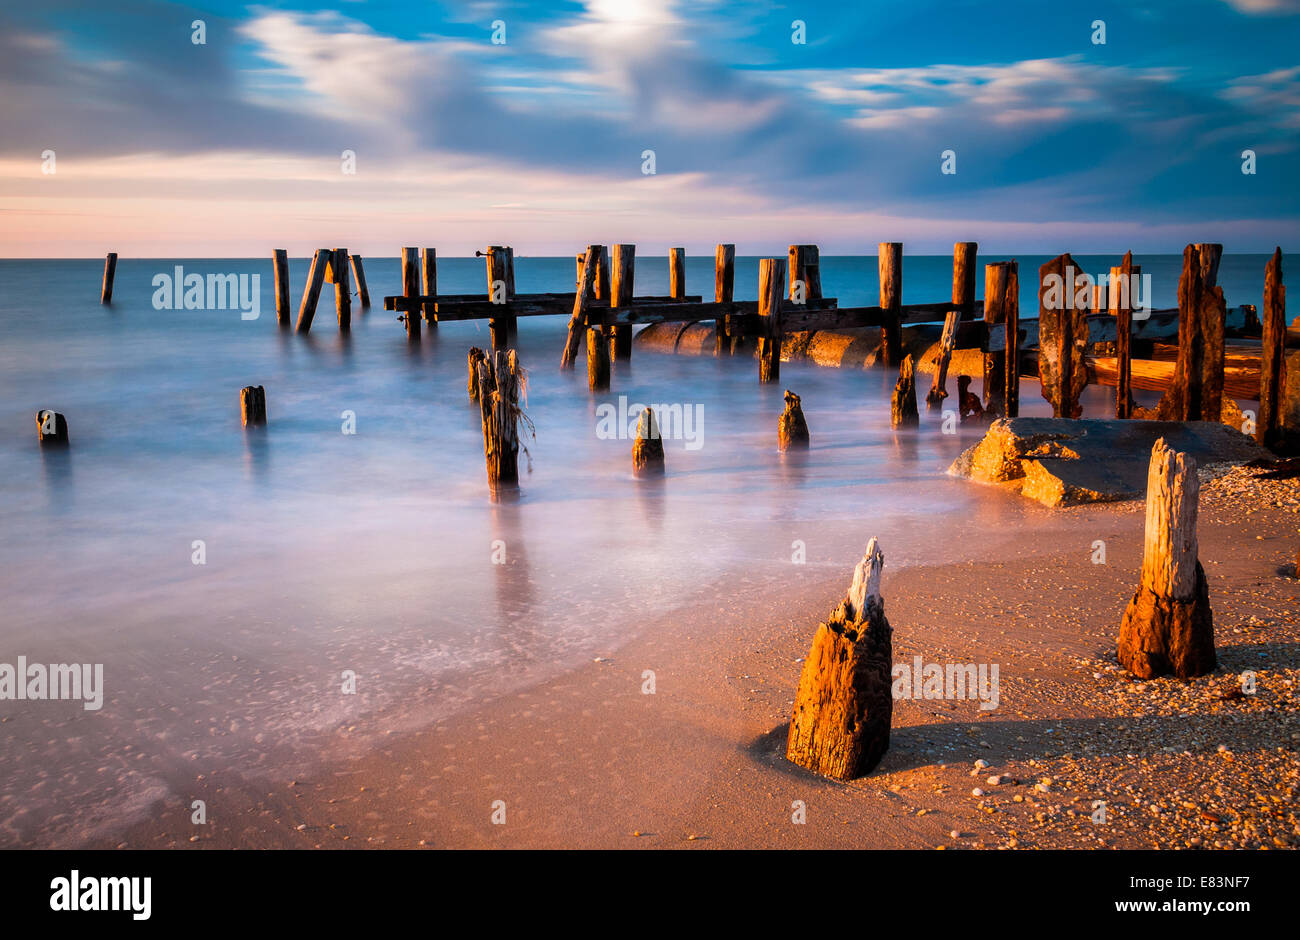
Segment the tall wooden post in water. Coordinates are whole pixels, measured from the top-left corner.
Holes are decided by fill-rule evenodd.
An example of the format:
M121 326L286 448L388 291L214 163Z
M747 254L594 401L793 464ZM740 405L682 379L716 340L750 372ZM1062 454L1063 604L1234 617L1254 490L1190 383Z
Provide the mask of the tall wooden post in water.
M1131 390L1132 366L1132 294L1133 276L1136 271L1132 263L1132 251L1125 254L1120 268L1112 268L1109 296L1110 309L1116 318L1116 417L1120 419L1131 419L1135 405Z
M634 293L635 244L614 244L611 251L610 301L613 307L621 308L632 305ZM616 325L611 327L610 348L613 361L630 361L632 349L632 325Z
M437 272L436 249L427 247L421 250L421 291L423 296L430 297L437 297ZM431 329L437 328L436 301L429 301L424 304L423 317Z
M760 260L759 308L758 313L761 330L758 347L760 368L759 381L764 384L779 382L782 337L781 320L781 307L786 279L786 260L769 258Z
M402 247L401 252L401 274L404 297L409 301L419 296L419 268L418 249L414 247ZM408 342L419 342L421 335L421 312L410 305L405 312L405 320Z
M1283 283L1282 256L1278 246L1266 266L1265 283L1261 316L1263 329L1260 392L1260 412L1256 430L1256 440L1265 447L1277 447L1282 435L1282 407L1286 378L1285 374L1286 362L1285 344L1287 331L1285 319L1285 287Z
M111 303L115 273L118 256L116 252L111 252L106 255L102 284L101 297L101 303L106 305Z
M902 350L900 316L902 276L902 243L892 242L881 242L878 247L879 293L879 305L883 310L880 349L877 362L886 368L896 368L902 363Z
M953 306L960 311L960 320L974 320L975 310L978 242L959 242L954 244L953 267L953 291L952 296Z
M717 244L715 251L715 303L732 303L734 294L734 274L735 248L734 244ZM719 316L715 322L715 357L730 357L732 351L729 333L730 315Z

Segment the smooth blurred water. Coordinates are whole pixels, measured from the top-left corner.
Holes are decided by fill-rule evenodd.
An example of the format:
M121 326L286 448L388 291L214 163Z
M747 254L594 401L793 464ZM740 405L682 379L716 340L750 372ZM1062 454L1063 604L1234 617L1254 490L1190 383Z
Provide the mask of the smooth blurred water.
M966 535L1011 542L1025 525L1054 525L1044 513L998 493L946 478L946 466L980 431L941 435L935 413L916 432L891 432L887 401L893 375L783 364L781 385L759 386L756 362L636 353L605 396L588 393L584 371L558 371L565 317L523 318L517 345L529 375L526 409L537 429L515 504L488 500L478 413L465 394L467 348L488 345L486 323L445 323L413 347L381 297L401 291L396 258L365 261L373 308L354 311L350 337L337 333L329 285L308 338L277 328L270 260L120 260L113 305L98 304L102 261L0 261L0 661L105 663L106 706L94 714L68 702L0 702L0 743L9 772L0 785L0 842L54 842L113 825L170 794L196 761L253 774L320 756L350 730L358 748L385 729L421 724L481 697L544 678L592 655L607 655L655 615L704 602L725 613L728 596L709 592L724 578L757 591L821 572L849 572L870 535L880 536L890 567L961 558ZM667 441L667 479L641 482L631 476L630 440L599 440L595 407L622 394L632 401L703 406L702 447ZM154 310L152 278L177 264L190 273L260 273L261 317L245 322L237 311ZM827 258L822 261L823 291L846 305L876 302L875 258ZM904 261L904 302L944 300L951 290L951 259L916 257ZM805 457L781 457L775 431L786 386L801 394L814 445ZM574 259L517 258L519 292L572 290ZM1230 304L1259 303L1264 258L1227 256L1219 274ZM481 259L438 259L441 293L482 291L486 280ZM73 446L62 453L38 447L33 415L44 407L66 414ZM266 386L269 426L246 432L239 424L238 391L249 384ZM1156 306L1173 305L1179 258L1137 258L1154 277ZM667 260L638 257L637 294L667 294ZM712 258L690 258L687 291L712 294ZM758 259L737 259L736 297L755 297ZM1022 310L1036 309L1031 276L1046 258L1022 258ZM295 312L308 265L291 262ZM1079 258L1088 272L1104 271L1119 258ZM357 674L357 695L340 694L345 669ZM191 564L196 539L206 543L206 565ZM807 566L791 564L796 540L806 545ZM356 435L341 433L347 411L355 413ZM496 541L504 542L506 564L492 563ZM1025 414L1046 413L1026 394Z

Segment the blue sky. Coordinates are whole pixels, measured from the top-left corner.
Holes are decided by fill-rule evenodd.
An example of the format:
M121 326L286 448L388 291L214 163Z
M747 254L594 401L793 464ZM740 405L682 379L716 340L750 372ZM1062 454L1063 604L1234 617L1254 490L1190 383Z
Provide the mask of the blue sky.
M741 253L771 253L794 241L814 241L830 252L871 252L880 240L903 240L909 251L948 251L955 240L974 239L990 251L1178 250L1189 241L1223 241L1230 252L1300 245L1300 0L1187 0L1177 3L683 3L604 0L547 4L350 2L324 7L303 3L2 3L0 13L0 255L97 255L110 248L137 255L263 255L269 238L296 254L333 244L391 256L401 244L432 244L448 255L504 242L527 254L569 254L590 242L636 241L649 254L677 244L695 251L733 240ZM205 22L206 44L192 43L192 21ZM1256 173L1242 174L1243 150L1255 152ZM946 150L956 154L956 173L940 172ZM344 150L354 151L356 173L343 173ZM491 42L495 21L505 23L505 44ZM803 21L806 43L792 43L795 20ZM643 173L645 150L654 150L655 174ZM1105 21L1105 44L1093 43L1096 20Z

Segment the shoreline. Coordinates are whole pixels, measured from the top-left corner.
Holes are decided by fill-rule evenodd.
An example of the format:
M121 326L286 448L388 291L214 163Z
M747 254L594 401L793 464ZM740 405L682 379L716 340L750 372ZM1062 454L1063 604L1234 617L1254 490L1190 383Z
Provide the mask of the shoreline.
M188 806L172 800L149 820L87 847L477 848L756 847L914 848L959 847L1294 847L1300 840L1296 808L1300 738L1300 616L1295 607L1294 545L1300 505L1294 485L1274 485L1281 506L1264 505L1257 485L1235 474L1206 485L1202 495L1201 555L1209 581L1220 667L1197 681L1129 681L1114 664L1114 640L1140 568L1142 517L1139 502L1081 506L1056 512L1079 532L1079 546L1067 551L1047 529L995 560L889 569L887 543L884 594L894 633L894 661L1000 663L1000 707L982 712L978 702L896 701L890 749L872 774L844 784L816 777L784 761L784 727L811 635L842 593L851 572L819 567L779 589L754 590L744 577L699 593L688 606L649 622L619 650L526 689L502 695L356 756L333 761L310 777L265 782L220 772L187 787L208 803L209 825L191 825ZM1229 693L1246 667L1256 672L1259 693L1243 700ZM1087 548L1095 537L1107 541L1107 564L1091 564ZM1108 823L1092 823L1095 799L1107 801ZM491 823L495 800L505 801L505 825ZM804 802L806 823L792 824L794 801ZM655 694L643 694L645 670L654 671ZM1239 521L1246 511L1254 516L1249 536Z

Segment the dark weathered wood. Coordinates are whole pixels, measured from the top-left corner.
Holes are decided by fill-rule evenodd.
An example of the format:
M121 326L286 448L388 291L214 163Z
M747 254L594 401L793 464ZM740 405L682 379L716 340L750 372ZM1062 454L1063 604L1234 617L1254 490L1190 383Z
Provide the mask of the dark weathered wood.
M947 374L953 350L955 348L957 327L961 314L960 310L952 310L947 315L940 342L939 358L937 363L931 388L927 396L927 408L931 410L940 407L948 395L946 388Z
M819 625L802 669L787 738L787 760L820 774L845 781L863 775L875 768L888 748L892 713L892 629L884 614L884 603L880 585L884 558L874 537L856 568L849 592L827 621Z
M1006 313L1006 297L1009 274L1009 262L985 264L984 321L990 333L1005 323ZM1005 348L990 350L986 341L983 362L983 402L992 413L1000 413L1005 399L1006 364Z
M1211 673L1216 667L1212 617L1205 574L1198 559L1197 529L1198 480L1195 459L1167 447L1162 437L1153 447L1148 479L1144 551L1140 586L1125 610L1118 640L1118 661L1126 670L1143 679L1169 674L1184 680Z
M902 243L890 242L880 242L878 248L879 294L879 306L886 314L881 326L880 351L876 361L885 368L897 368L902 362L901 322L898 314L901 308L902 270Z
M1018 417L1019 407L1020 369L1020 346L1018 262L1013 258L1008 264L1007 282L1004 298L1003 311L1004 319L1005 377L1005 395L1001 414L1008 418Z
M891 427L895 429L902 427L919 425L919 414L915 390L915 373L912 355L906 355L900 367L900 373L891 398Z
M820 276L819 248L815 245L790 245L788 252L789 299L797 304L805 303L809 300L821 299L822 295Z
M801 406L801 397L787 389L784 394L785 407L779 421L778 432L778 448L783 452L792 449L807 449L810 445L810 433Z
M483 349L475 346L469 349L467 358L468 368L467 393L471 401L478 401L480 392L479 385L479 365L487 361L486 355Z
M615 307L625 307L632 305L634 293L635 244L616 244L612 246L610 264L610 304ZM612 356L615 361L631 361L633 331L631 325L610 324L610 345L612 349Z
M334 273L334 278L337 322L340 332L349 332L351 321L351 290L349 273L350 267L350 258L346 248L335 248L332 254L331 263Z
M765 384L779 382L782 338L781 311L786 279L786 260L769 258L760 260L759 308L758 313L761 330L759 338L759 382Z
M645 407L639 416L632 454L634 472L638 475L662 475L665 471L665 461L663 444L657 418L650 407Z
M518 482L517 458L520 445L518 423L523 414L518 405L524 374L515 350L497 350L491 358L479 363L479 400L489 489L494 499L500 496L503 491L514 488Z
M991 420L994 416L991 412L985 409L979 396L969 390L972 379L969 375L961 374L957 378L958 390L958 412L961 423L982 422Z
M1263 330L1260 387L1260 410L1256 428L1256 440L1266 447L1277 448L1282 441L1283 432L1282 421L1284 390L1286 386L1286 344L1287 330L1285 321L1286 291L1283 280L1281 247L1277 247L1266 266L1265 283L1261 316Z
M952 298L953 306L959 311L961 320L971 320L975 318L976 282L978 271L977 258L978 242L959 242L954 244L953 263L953 289Z
M116 252L110 252L106 256L102 282L101 299L101 304L111 304L116 267L118 256Z
M611 369L609 348L610 344L605 338L600 327L589 327L587 334L587 361L590 391L607 391L610 387L610 373Z
M436 298L438 294L437 285L437 265L436 248L421 248L421 296L427 298ZM436 328L438 320L436 301L426 301L421 312L424 320L432 329Z
M304 334L310 332L329 261L329 251L325 249L317 249L313 256L299 310L295 330Z
M1206 289L1212 288L1217 285L1217 276L1223 251L1223 245L1215 243L1197 243L1195 246L1197 250L1200 266L1202 283Z
M680 247L670 248L669 254L670 296L674 299L684 299L686 295L685 262L685 249Z
M365 276L362 256L358 254L352 254L350 260L351 264L352 278L357 287L361 307L366 310L372 305Z
M489 302L495 306L497 313L488 319L492 348L494 352L505 348L508 342L511 323L517 323L517 317L509 312L509 303L511 299L508 288L507 267L508 256L504 246L489 246L485 256Z
M734 295L734 274L735 248L734 244L717 244L715 251L715 303L731 303ZM715 322L715 356L721 358L730 357L732 353L728 316L718 316Z
M265 387L260 386L248 386L241 389L240 396L241 414L243 426L258 425L264 425L267 421Z
M1108 307L1116 316L1116 417L1120 419L1132 418L1135 402L1131 393L1132 377L1132 278L1136 272L1132 262L1132 251L1125 254L1119 269L1111 268L1111 288ZM1114 280L1118 272L1119 281Z
M1221 402L1226 306L1221 287L1207 287L1203 278L1204 267L1196 246L1190 244L1185 247L1183 268L1179 284L1179 354L1172 383L1155 410L1155 415L1161 420L1220 420Z
M588 308L591 302L596 271L596 264L599 257L601 245L590 245L584 258L579 266L579 284L575 296L568 328L566 343L562 356L561 369L574 369L584 332L587 326Z
M277 323L283 327L291 325L291 307L287 250L283 249L273 249L273 272L276 303Z
M44 446L66 446L70 443L65 415L49 410L41 410L36 412L36 423L38 430L38 442Z
M421 337L421 304L416 302L419 295L419 281L420 273L418 251L417 247L402 247L401 252L401 275L403 290L403 297L412 305L407 307L404 319L408 342L418 342Z
M1043 397L1053 406L1053 417L1079 418L1083 412L1078 400L1087 380L1085 356L1089 339L1087 318L1088 308L1078 297L1081 275L1067 252L1041 266L1039 270L1039 374Z

